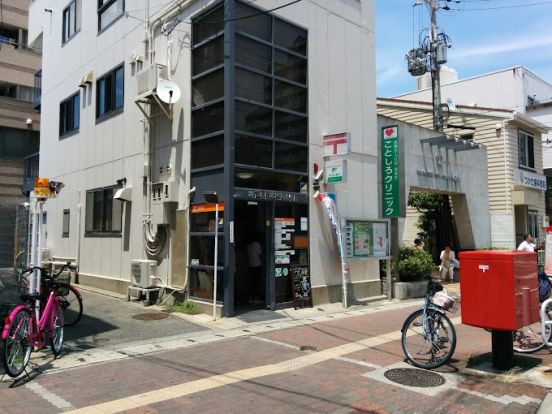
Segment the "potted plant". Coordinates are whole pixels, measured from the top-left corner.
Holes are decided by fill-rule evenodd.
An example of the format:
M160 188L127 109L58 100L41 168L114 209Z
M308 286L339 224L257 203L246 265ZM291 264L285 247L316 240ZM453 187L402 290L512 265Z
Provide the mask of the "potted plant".
M401 247L399 255L399 260L397 264L397 269L399 277L399 282L395 283L394 288L394 297L398 299L416 298L424 296L426 284L425 277L430 276L434 266L432 258L430 254L424 250L410 247Z

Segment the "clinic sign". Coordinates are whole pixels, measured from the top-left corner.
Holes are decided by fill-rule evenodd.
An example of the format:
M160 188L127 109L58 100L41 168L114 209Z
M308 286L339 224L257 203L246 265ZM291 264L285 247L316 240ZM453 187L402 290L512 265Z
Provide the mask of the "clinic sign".
M538 190L547 191L546 176L528 171L519 169L514 171L514 184L523 186Z
M400 217L400 194L399 169L400 165L399 160L398 126L382 127L381 145L382 179L382 211L384 217Z

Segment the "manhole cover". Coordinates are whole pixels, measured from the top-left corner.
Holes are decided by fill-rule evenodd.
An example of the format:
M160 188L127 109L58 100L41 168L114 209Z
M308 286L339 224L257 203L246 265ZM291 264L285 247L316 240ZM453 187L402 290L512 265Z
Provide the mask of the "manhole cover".
M160 312L155 312L157 313L146 313L134 315L132 317L133 319L138 320L144 321L159 320L163 319L168 318L169 314Z
M300 351L317 351L317 347L309 345L304 345L299 347Z
M445 379L440 375L433 372L411 368L399 368L395 369L391 369L385 372L384 375L389 380L402 385L417 387L434 387L439 386L445 383Z

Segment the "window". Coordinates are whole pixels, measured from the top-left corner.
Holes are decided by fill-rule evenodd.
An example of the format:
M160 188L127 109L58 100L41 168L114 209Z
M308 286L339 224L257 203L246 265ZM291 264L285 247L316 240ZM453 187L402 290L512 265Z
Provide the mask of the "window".
M3 97L15 99L22 101L29 102L33 102L34 89L31 87L20 85L2 82L0 82L0 96Z
M74 0L63 10L63 25L62 42L64 43L71 39L80 29L80 0Z
M535 168L534 159L534 142L533 136L524 131L520 130L518 134L518 144L519 162L519 166L533 169Z
M114 186L105 188L87 191L86 202L85 233L89 235L107 235L120 234L122 230L122 201L113 198L115 192L119 187Z
M120 66L97 81L96 110L96 117L98 118L123 108L124 100L124 67Z
M78 92L72 96L64 101L60 105L59 131L60 137L68 133L79 129L79 119L80 117L79 112L80 92Z
M62 229L62 237L69 237L70 219L70 211L69 209L65 209L64 211L63 209Z
M124 0L98 0L98 30L101 31L107 27L116 20L123 15L125 8L125 4Z
M539 238L539 230L538 211L534 210L528 210L527 217L527 232L537 239Z

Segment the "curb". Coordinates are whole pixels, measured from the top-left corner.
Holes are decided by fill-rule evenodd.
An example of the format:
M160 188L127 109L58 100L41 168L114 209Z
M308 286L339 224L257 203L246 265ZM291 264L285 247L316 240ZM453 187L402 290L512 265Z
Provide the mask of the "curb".
M549 392L544 398L536 412L536 414L543 414L552 413L552 392Z

